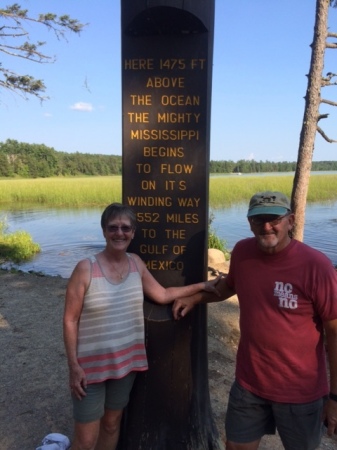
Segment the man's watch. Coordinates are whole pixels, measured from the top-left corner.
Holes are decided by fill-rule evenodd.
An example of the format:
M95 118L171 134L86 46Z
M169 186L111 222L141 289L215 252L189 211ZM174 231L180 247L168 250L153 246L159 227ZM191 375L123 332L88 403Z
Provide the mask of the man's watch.
M329 395L329 399L330 399L337 402L337 395L330 392Z

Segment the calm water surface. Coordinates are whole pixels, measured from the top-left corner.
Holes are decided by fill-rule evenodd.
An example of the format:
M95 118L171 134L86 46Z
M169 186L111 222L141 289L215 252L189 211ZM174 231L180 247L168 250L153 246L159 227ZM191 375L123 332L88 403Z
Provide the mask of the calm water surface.
M24 271L31 271L42 272L48 275L59 275L64 278L68 278L77 262L103 249L105 243L100 227L100 218L103 208L96 208L72 210L66 209L35 209L15 210L0 210L0 218L6 217L10 232L18 230L24 230L30 233L34 241L40 244L41 252L32 261L13 266ZM309 204L306 211L305 242L323 252L330 258L333 264L337 265L337 202L324 204ZM214 216L212 226L218 236L226 240L228 248L233 248L234 244L240 239L251 236L246 216L247 207L246 203L222 209L210 209Z

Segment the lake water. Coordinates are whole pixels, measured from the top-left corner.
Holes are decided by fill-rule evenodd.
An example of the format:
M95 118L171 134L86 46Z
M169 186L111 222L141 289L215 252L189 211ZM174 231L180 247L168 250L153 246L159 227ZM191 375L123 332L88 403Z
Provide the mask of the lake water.
M0 210L0 218L6 217L10 232L18 230L24 230L30 233L34 241L40 244L41 252L31 261L13 266L21 270L41 272L48 275L59 275L64 278L68 278L77 262L103 249L105 244L100 227L100 218L103 208L69 209L49 209L36 208L21 210ZM321 204L308 204L306 211L306 220L304 242L323 252L330 258L334 265L337 265L337 202ZM246 203L222 209L210 210L214 215L212 226L218 236L227 241L227 247L231 249L238 240L251 236L246 216L247 208Z

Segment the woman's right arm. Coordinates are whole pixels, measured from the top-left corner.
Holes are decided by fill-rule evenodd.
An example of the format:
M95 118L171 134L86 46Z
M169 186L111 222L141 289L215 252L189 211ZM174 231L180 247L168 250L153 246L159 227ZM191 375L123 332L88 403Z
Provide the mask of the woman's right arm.
M69 369L69 383L72 393L79 399L86 395L84 389L86 386L86 380L84 372L78 363L77 356L77 349L78 327L83 305L84 297L90 282L90 260L83 260L78 263L73 272L70 278L67 286L63 322L63 331L64 341Z

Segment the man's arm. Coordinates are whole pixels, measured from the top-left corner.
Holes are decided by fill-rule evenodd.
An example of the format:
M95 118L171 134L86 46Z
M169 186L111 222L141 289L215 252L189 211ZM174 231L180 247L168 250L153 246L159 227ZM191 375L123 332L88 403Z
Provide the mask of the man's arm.
M328 356L329 365L330 373L330 393L336 397L335 399L329 399L326 405L324 413L324 418L327 422L328 426L328 435L332 435L337 432L337 323L337 319L335 319L324 323L326 337Z
M175 319L178 320L183 317L187 314L192 310L194 306L200 303L206 303L217 302L222 301L236 294L236 292L227 285L226 281L226 277L224 274L220 279L216 287L220 295L219 296L215 294L203 291L188 297L182 298L175 300L172 310Z

